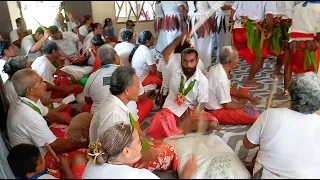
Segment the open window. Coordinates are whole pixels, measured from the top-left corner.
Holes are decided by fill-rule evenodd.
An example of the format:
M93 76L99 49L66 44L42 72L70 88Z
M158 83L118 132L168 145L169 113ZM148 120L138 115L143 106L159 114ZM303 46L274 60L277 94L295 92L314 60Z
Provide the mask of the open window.
M116 22L119 23L125 22L130 19L130 20L138 22L145 21L151 21L155 19L155 2L157 1L114 1L115 3L115 10Z

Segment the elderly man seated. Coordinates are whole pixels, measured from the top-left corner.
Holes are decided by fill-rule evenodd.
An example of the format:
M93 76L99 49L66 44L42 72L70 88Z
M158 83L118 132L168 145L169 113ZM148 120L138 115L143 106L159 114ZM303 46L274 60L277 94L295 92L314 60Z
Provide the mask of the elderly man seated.
M48 90L47 93L47 98L51 97L52 99L57 98L63 98L67 96L72 93L77 94L81 93L83 91L83 87L80 86L75 84L70 84L66 82L68 84L58 84L54 83L54 75L58 75L66 77L71 78L72 82L73 83L77 83L74 76L58 69L53 66L52 62L58 59L60 59L60 53L59 53L57 44L55 42L48 40L43 46L42 50L43 50L44 55L40 57L37 58L32 64L32 69L36 71L43 79L47 85Z
M107 99L110 94L110 79L112 74L120 65L120 58L112 47L112 46L106 44L98 48L97 55L102 65L99 70L96 71L90 75L85 87L84 92L85 99L87 104L93 104L91 109L91 113L93 114L98 111L98 107L103 101ZM139 94L139 98L137 102L133 101L130 101L127 106L128 106L132 113L134 118L139 120L139 122L145 119L152 109L154 103L148 97L149 93L145 93L143 88L140 88ZM141 82L139 87L142 87Z
M206 103L206 107L209 112L218 119L220 124L253 124L260 114L253 108L246 107L246 101L250 100L249 101L253 104L260 104L260 99L256 97L249 95L248 89L239 89L235 87L231 86L231 83L229 79L230 71L236 67L239 60L239 55L237 49L231 46L225 46L221 48L219 55L220 62L211 68L208 74L209 86L209 97L210 101ZM240 100L239 102L234 102L232 98ZM242 100L246 100L245 103L240 101Z
M56 43L59 49L60 54L68 60L70 64L81 64L85 61L87 60L84 56L80 55L80 52L78 51L79 43L79 32L78 35L72 32L60 32L56 26L50 26L49 29L51 33L51 40Z
M274 108L264 111L257 120L246 133L243 143L246 148L251 149L260 146L258 153L253 171L255 179L291 179L298 178L314 179L320 177L320 145L317 141L320 135L320 116L314 113L320 109L320 77L311 71L303 74L299 74L295 80L291 81L289 88L289 92L291 99L291 104L290 108Z
M85 151L74 151L83 148L88 148L88 141L80 142L74 142L64 138L64 136L57 137L49 128L46 121L43 117L47 115L48 109L41 103L40 98L44 97L46 93L46 84L36 72L30 69L23 69L18 71L13 75L12 79L15 90L20 98L10 106L8 114L7 125L7 130L10 144L12 147L23 143L32 144L38 147L45 160L45 168L56 168L56 163L53 157L48 151L45 145L47 142L59 157L66 156L71 159L75 155L80 153L85 154ZM82 114L74 118L84 118L83 114ZM60 125L66 130L67 126Z

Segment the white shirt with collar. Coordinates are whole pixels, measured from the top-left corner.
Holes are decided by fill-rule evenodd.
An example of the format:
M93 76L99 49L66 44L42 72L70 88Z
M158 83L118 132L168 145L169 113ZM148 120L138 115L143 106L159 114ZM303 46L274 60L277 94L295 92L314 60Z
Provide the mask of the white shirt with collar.
M116 51L120 58L121 62L122 65L124 66L131 67L131 64L129 62L129 56L135 46L136 45L129 42L123 42L116 44L116 46L114 48L115 52Z
M29 52L33 45L36 43L32 36L33 35L29 35L25 37L24 37L21 42L21 55L25 56L26 55L28 54L28 60L32 62L36 60L35 59L41 56L43 54L39 51L38 51L34 53Z
M104 133L111 127L115 124L119 122L123 122L129 124L130 124L130 120L129 115L130 112L128 107L117 97L111 94L109 94L108 98L100 105L97 112L95 113L91 122L89 131L90 143L94 142Z
M109 64L106 68L102 68L96 71L89 76L88 80L84 89L84 95L85 97L89 97L93 100L93 104L91 108L91 113L93 114L98 111L99 107L101 103L108 98L109 94L111 94L110 89L110 82L112 74L118 67L121 67L119 65ZM138 112L137 107L137 103L134 101L130 101L127 105L127 106L135 119L136 121L139 118L137 114ZM142 95L144 92L144 90L141 83L140 84L140 88L139 95Z
M231 83L221 63L218 63L218 64L212 67L209 72L207 78L208 76L209 86L209 97L210 101L207 102L205 106L208 110L215 110L223 108L222 104L231 102L230 87Z
M306 7L301 6L305 2L302 2L295 6L294 9L292 17L292 24L290 28L289 29L288 33L294 32L310 34L314 34L316 37L316 33L320 33L320 4L314 3L308 3ZM313 38L290 38L289 41L290 43L292 40L303 41L308 40L312 40L315 38L311 37Z
M182 75L186 81L186 77L183 72L182 68L179 68L172 74L170 82L169 94L168 95L163 106L163 108L167 108L175 114L176 116L181 117L182 114L189 108L194 109L197 104L198 106L198 103L205 103L209 101L208 88L208 80L198 67L193 76L192 76L185 82L184 87L184 91L193 80L197 80L194 86L190 92L186 95L186 99L184 103L179 106L175 101L174 101L179 93L179 90L181 77Z
M167 95L169 88L170 80L172 75L177 69L181 68L181 53L172 53L169 58L168 64L162 57L159 61L159 64L157 70L160 72L165 72L163 73L162 74L162 89L163 95ZM202 61L199 59L197 66L201 71L202 73L206 74L207 72Z
M144 45L140 45L135 52L133 56L132 61L131 63L133 68L135 68L137 76L139 77L140 82L144 82L142 81L150 74L150 70L149 66L157 64L156 63L156 62L153 55L151 50L146 46Z
M248 18L257 22L259 22L263 21L266 14L276 14L277 10L276 1L235 1L232 7L232 9L236 11L235 12L233 18L235 21L234 28L242 28L241 21L241 16L248 16Z
M77 43L79 40L79 39L78 35L72 32L62 32L62 39L57 40L51 39L51 41L56 42L57 45L62 56L67 57L71 57L69 58L75 57L80 55L77 48Z
M49 128L46 121L43 116L47 115L48 111L47 107L43 106L40 100L36 103L25 97L20 97L18 101L14 102L9 108L7 124L7 130L10 144L12 147L18 145L22 143L32 144L38 147L43 156L47 151L43 144L47 143L52 144L57 138L52 132ZM40 109L41 114L40 114L24 103L24 102L31 103Z
M56 21L55 19L53 24L57 27L60 32L72 32L72 28L73 29L77 27L76 23L69 21L64 23L68 24L67 25L67 29L68 27L67 31L63 31L60 24L57 20Z

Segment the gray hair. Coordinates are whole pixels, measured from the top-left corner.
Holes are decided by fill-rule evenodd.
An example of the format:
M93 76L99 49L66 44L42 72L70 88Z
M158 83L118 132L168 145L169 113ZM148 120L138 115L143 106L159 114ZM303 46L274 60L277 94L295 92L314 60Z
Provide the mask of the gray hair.
M22 69L18 71L13 75L12 80L16 93L21 97L25 97L26 95L26 89L32 87L34 87L36 83L36 80L32 77L31 76L35 74L37 74L38 73L30 69Z
M98 56L100 61L102 65L110 64L114 61L114 57L116 53L116 52L112 46L108 44L103 44L105 45L100 46L97 51L97 56Z
M291 97L291 105L294 110L304 114L311 114L315 112L320 109L320 77L316 74L313 72L309 72L297 75L296 79L291 81L291 82L288 89Z
M125 89L131 85L132 85L133 80L133 76L136 74L135 69L131 67L127 67L123 66L118 68L112 73L110 87L110 91L114 96L121 94L125 91Z
M227 64L234 60L235 60L236 57L238 53L238 51L235 47L231 46L224 46L222 47L221 48L219 54L219 59L221 64Z
M27 60L22 56L15 56L17 57L12 57L8 62L7 61L3 67L3 72L7 73L10 76L8 77L12 77L14 73L18 71L19 70L26 68L27 62Z

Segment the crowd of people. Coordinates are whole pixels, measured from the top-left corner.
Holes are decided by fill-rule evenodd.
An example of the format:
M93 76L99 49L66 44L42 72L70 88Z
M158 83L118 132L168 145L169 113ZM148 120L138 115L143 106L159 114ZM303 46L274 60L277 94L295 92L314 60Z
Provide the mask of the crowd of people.
M81 26L77 26L71 13L67 11L67 17L63 17L61 6L51 27L40 27L33 33L27 29L23 17L16 19L17 27L10 34L10 40L0 40L0 61L1 77L7 100L10 105L7 121L7 132L10 146L7 160L16 178L38 179L49 178L107 179L118 178L159 179L152 171L177 171L179 160L173 146L162 141L163 139L204 129L221 131L221 125L252 125L244 137L243 144L248 150L259 146L252 173L253 178L320 178L320 148L316 140L320 132L320 116L314 113L320 109L320 78L317 74L320 61L320 1L156 1L154 29L158 36L147 29L139 33L135 31L135 23L129 19L116 37L111 17L105 19L104 27L89 15L85 15L80 18ZM272 77L284 77L284 91L282 95L291 98L290 108L270 108L260 114L253 106L261 104L261 99L255 96L248 89L252 87L261 87L262 84L254 80L256 74L263 68L264 60L269 55L274 56L276 60ZM232 70L236 68L240 57L250 65L250 73L243 89L231 85ZM71 123L76 121L90 122L90 126L82 125L81 130L87 137L78 141L70 140L66 135ZM74 115L72 106L61 101L71 94L84 96L81 113ZM197 162L192 155L184 166L178 178L192 178L197 171ZM90 73L83 75L81 80L77 79L74 74L63 70L64 67L90 67ZM151 123L144 134L140 126L156 105L162 108L151 117ZM214 46L218 46L218 55L215 63L212 59ZM292 72L297 76L292 79ZM280 72L284 65L284 73Z

